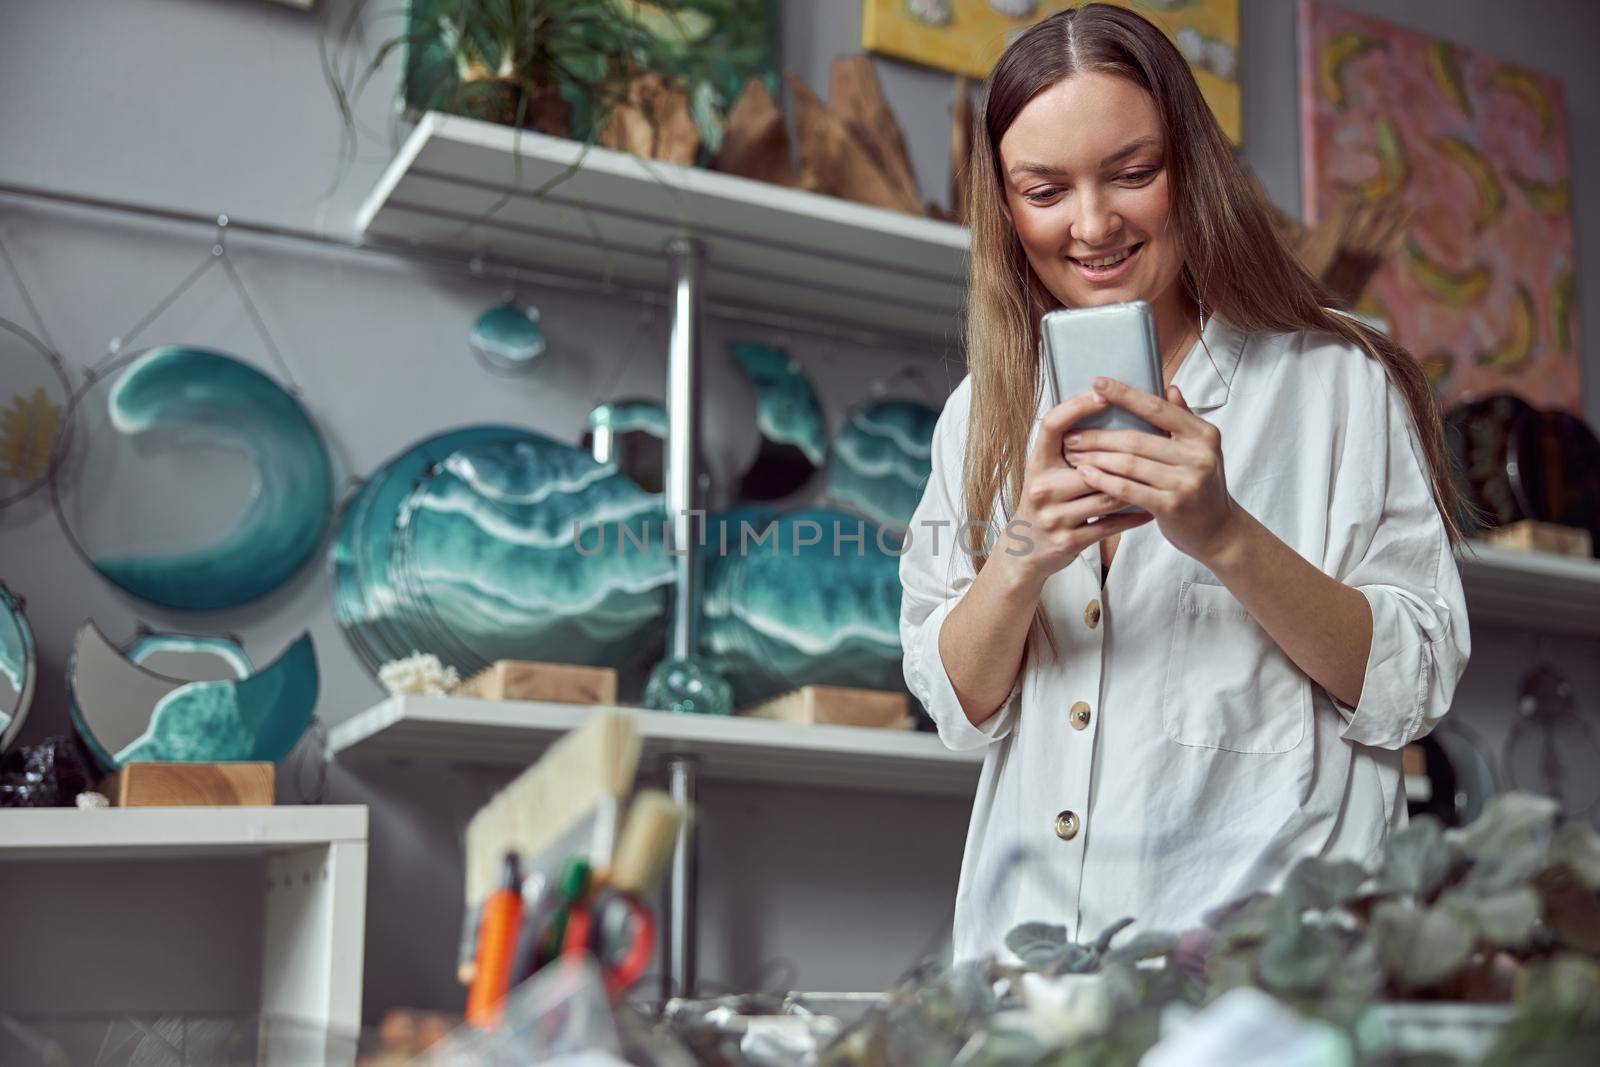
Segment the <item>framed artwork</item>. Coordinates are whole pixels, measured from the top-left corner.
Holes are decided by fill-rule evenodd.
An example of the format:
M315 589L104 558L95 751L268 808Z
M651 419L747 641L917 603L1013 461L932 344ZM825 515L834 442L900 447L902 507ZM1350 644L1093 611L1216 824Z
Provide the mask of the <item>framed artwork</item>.
M863 0L863 47L870 51L978 79L984 78L1014 37L1036 22L1060 10L1083 3L1078 0ZM1165 30L1189 63L1205 98L1233 145L1242 144L1241 98L1238 78L1239 0L1106 0L1114 5L1133 10Z
M1396 194L1413 213L1409 231L1368 287L1357 310L1377 316L1427 366L1443 406L1497 392L1514 391L1536 406L1576 411L1581 407L1578 315L1568 138L1562 84L1554 77L1508 64L1478 51L1329 5L1303 0L1300 25L1305 215L1314 224L1345 197L1381 198Z

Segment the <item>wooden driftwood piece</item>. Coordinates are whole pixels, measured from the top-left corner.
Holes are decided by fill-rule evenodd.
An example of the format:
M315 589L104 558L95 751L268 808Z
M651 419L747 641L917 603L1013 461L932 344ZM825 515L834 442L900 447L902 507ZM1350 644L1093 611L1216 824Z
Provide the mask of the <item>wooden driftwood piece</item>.
M896 196L901 210L920 214L920 195L904 135L887 103L870 56L859 55L836 57L831 67L828 108L844 125L866 152Z
M712 164L714 169L770 183L793 187L800 184L800 177L791 159L789 140L784 118L762 78L753 76L747 82L729 115L725 126L722 147Z
M920 204L906 202L902 192L893 185L842 121L824 107L820 99L791 71L787 76L796 107L796 124L803 162L801 186L809 190L886 208L921 215Z
M699 131L691 115L687 93L678 85L669 83L657 72L636 75L629 83L626 101L618 104L606 118L598 135L598 143L604 147L626 151L639 156L684 165L694 165L700 144Z

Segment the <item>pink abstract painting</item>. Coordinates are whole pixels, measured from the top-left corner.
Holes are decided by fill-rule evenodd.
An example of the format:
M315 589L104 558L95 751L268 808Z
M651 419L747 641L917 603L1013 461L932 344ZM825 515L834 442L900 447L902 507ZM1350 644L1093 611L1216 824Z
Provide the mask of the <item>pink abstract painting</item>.
M1357 310L1385 319L1392 335L1424 362L1445 409L1457 401L1509 390L1545 408L1580 410L1579 333L1565 97L1559 80L1370 16L1303 0L1300 17L1302 130L1306 221L1315 223L1348 196L1378 199L1396 190L1415 213L1409 231L1367 289Z

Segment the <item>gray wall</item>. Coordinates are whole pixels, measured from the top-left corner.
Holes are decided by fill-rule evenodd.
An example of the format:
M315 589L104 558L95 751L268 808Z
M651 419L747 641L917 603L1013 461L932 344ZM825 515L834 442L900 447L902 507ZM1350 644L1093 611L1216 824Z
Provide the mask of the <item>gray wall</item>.
M318 68L318 36L345 13L348 0L324 0L309 14L254 0L0 0L0 181L344 233L391 150L393 73L378 78L358 109L372 135L336 188L338 125ZM234 237L238 265L326 433L343 475L357 476L431 430L471 421L516 420L571 440L621 357L626 391L662 396L665 324L657 314L629 344L638 311L623 298L527 290L544 312L554 355L537 376L511 385L478 372L463 343L471 318L500 295L500 287L379 258ZM969 805L841 793L720 787L704 789L702 970L710 986L881 989L946 927ZM373 805L366 1001L369 1016L396 1004L458 1008L462 998L451 977L460 889L459 834L465 819L502 779L461 767L400 765L331 769L331 799ZM68 549L47 509L23 506L0 513L0 576L28 598L45 676L25 741L65 729L62 676L72 631L87 617L121 638L141 619L156 627L235 630L259 662L273 657L304 627L314 632L325 678L320 714L332 723L373 704L382 694L347 650L329 609L327 566L314 566L256 610L194 619L132 603L95 578ZM0 199L0 226L55 338L75 368L90 365L203 255L211 236L196 230ZM1578 189L1600 172L1599 6L1586 0L1350 2L1564 78ZM1279 0L1244 0L1245 155L1276 202L1296 212L1299 186L1294 5ZM1509 727L1517 678L1536 653L1555 658L1589 694L1600 690L1596 644L1481 628L1456 713L1494 741ZM786 344L812 372L835 424L875 379L912 364L945 390L961 375L953 352L879 349L713 321L710 342L751 335ZM949 79L883 60L877 64L929 199L945 199ZM783 11L784 62L820 89L834 54L859 50L860 0L788 1ZM167 313L143 340L205 343L261 355L242 308L215 275ZM1577 198L1579 255L1600 248L1600 201ZM1600 332L1600 270L1582 273L1587 337ZM11 279L0 275L0 315L27 322ZM1586 413L1600 423L1600 372L1585 378ZM714 374L710 403L737 395Z

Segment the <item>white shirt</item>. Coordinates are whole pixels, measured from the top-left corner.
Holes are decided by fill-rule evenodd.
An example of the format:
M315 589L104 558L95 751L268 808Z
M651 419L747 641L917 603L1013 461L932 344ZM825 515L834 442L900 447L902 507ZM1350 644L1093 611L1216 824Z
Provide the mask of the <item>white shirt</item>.
M1319 856L1371 863L1406 817L1400 751L1444 716L1471 649L1462 586L1403 399L1377 362L1336 336L1317 333L1245 335L1215 315L1174 376L1192 410L1220 428L1228 488L1235 501L1321 571L1363 592L1372 609L1373 637L1358 707L1344 707L1299 669L1206 567L1169 545L1154 522L1123 533L1102 589L1098 545L1046 580L1041 595L1062 649L1057 663L1040 640L1003 706L978 727L966 718L938 652L940 627L976 577L971 559L953 536L964 520L961 481L970 405L970 378L956 387L935 427L930 475L900 561L903 598L900 619L905 679L951 749L986 749L958 883L954 925L955 959L1004 951L1003 936L1019 922L1063 923L1073 939L1091 939L1116 919L1134 917L1138 930L1179 931L1199 924L1206 909L1258 890L1272 890L1298 857ZM1021 546L1003 535L1007 519L996 502L994 553ZM1041 397L1033 438L1049 402Z

